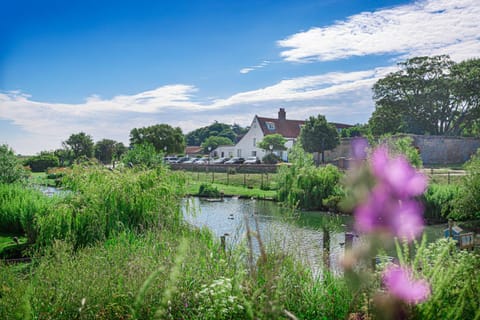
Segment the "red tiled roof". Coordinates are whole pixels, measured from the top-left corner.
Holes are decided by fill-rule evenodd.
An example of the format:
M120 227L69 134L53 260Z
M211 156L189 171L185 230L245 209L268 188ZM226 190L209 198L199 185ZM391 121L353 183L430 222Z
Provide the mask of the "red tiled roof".
M202 153L202 147L198 146L187 146L185 149L185 154L195 154Z
M286 138L296 138L300 135L301 126L305 124L305 120L290 120L286 119L270 118L260 117L256 116L264 135L273 134L277 133L281 135ZM352 127L351 125L331 122L330 124L334 125L337 129L343 129L347 128ZM273 130L267 126L267 122L271 122L274 126Z

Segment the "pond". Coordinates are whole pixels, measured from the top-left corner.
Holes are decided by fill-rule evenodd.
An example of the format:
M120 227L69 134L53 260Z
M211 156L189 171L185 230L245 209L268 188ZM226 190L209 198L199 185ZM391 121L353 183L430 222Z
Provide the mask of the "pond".
M363 239L353 232L353 218L348 215L336 215L318 211L300 212L293 212L271 201L231 198L225 198L223 202L211 202L204 199L192 197L184 200L183 208L185 219L192 224L199 227L208 227L218 237L228 234L227 238L227 245L232 246L239 242L244 240L248 223L248 228L253 231L257 231L257 226L263 242L279 246L282 250L291 253L317 272L324 261L323 252L324 238L330 238L328 262L332 271L341 273L340 260L344 256L345 248L350 242L353 247L358 246ZM447 225L426 226L425 231L428 241L432 241L442 236L442 231ZM254 251L258 251L258 243L254 243Z

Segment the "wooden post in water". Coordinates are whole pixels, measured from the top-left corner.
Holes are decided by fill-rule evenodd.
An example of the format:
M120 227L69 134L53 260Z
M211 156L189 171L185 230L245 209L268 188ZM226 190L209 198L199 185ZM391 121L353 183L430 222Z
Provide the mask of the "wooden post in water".
M224 253L226 252L226 235L222 235L221 237L220 235L221 244L221 248Z
M453 238L453 220L451 219L448 220L449 236L451 238Z
M322 228L323 232L323 254L324 264L326 269L330 270L330 234L329 230L325 227Z

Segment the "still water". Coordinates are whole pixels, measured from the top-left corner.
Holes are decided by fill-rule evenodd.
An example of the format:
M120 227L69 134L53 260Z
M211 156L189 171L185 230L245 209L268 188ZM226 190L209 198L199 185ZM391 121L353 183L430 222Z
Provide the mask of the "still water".
M314 270L318 270L323 260L323 240L325 235L330 237L330 250L329 257L331 271L340 272L340 259L344 255L346 243L346 233L353 233L353 217L346 215L335 215L322 212L293 212L280 206L276 202L248 199L225 198L223 202L210 202L204 199L196 198L190 198L185 200L183 208L185 219L192 224L199 227L207 227L218 237L227 234L227 245L233 246L240 241L244 241L247 227L253 231L258 231L261 236L262 242L281 249L294 255ZM432 241L442 236L444 225L426 226L427 241ZM358 246L363 240L356 234L353 238L353 247ZM258 250L258 243L254 244L254 250Z

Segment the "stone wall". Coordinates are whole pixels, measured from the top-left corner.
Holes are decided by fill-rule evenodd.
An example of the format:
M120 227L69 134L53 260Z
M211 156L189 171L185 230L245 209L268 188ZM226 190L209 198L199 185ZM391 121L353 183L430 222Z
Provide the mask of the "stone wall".
M414 146L418 148L424 165L443 164L458 164L466 162L470 157L473 154L480 148L480 139L476 138L453 137L443 136L409 135L399 135L395 137L402 137L409 136L413 138L414 142ZM338 158L351 158L350 149L351 138L345 138L347 139L342 139L340 145L332 151L325 151L325 162L331 162L338 161ZM321 155L314 155L316 157L321 160Z

